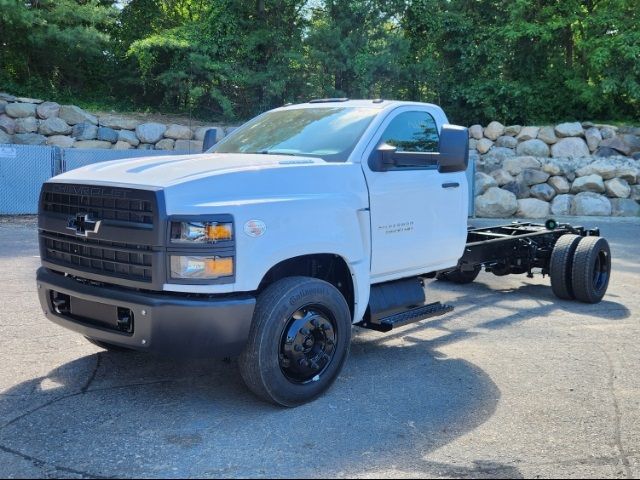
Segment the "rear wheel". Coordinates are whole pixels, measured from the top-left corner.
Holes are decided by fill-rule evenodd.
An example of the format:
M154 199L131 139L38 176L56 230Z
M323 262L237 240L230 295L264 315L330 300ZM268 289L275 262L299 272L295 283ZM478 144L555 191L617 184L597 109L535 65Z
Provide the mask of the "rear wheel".
M451 271L437 274L437 279L439 280L448 281L459 284L465 284L472 283L476 279L479 274L481 270L481 266L476 266L473 270L465 271L458 269Z
M247 345L240 357L240 372L247 386L262 399L282 406L291 407L311 401L327 390L338 376L348 355L351 336L351 315L344 297L333 285L318 279L306 277L290 277L278 281L268 287L258 297Z
M597 303L601 301L608 287L611 269L611 257L609 244L606 239L599 237L584 237L580 241L575 252L573 263L572 281L575 298L580 301L588 303Z
M125 347L121 347L116 345L105 342L88 337L85 337L87 341L88 341L94 345L106 350L116 352L131 352L132 350Z
M549 268L552 291L558 298L563 299L570 300L575 298L572 283L572 268L575 251L582 237L572 234L565 234L558 239L554 247L551 255Z

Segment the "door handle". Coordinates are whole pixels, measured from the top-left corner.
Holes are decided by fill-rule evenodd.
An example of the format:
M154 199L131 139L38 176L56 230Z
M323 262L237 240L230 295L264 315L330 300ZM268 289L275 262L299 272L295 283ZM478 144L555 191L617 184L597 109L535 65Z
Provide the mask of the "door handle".
M457 182L453 182L449 183L444 183L442 184L442 188L456 188L460 186L461 185Z

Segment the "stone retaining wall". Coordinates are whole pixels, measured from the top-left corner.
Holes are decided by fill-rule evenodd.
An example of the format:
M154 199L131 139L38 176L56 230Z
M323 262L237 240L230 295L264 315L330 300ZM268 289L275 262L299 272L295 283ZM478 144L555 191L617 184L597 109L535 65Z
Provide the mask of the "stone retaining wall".
M0 144L52 145L67 148L116 149L150 149L201 152L205 131L212 127L217 129L218 141L234 128L218 125L191 127L184 125L142 121L126 116L109 114L96 116L74 105L62 105L37 99L23 98L0 92Z
M543 218L556 215L640 216L640 128L574 122L540 127L504 126L495 120L486 127L475 125L469 127L471 158L476 164L475 194L475 215L482 217L510 217Z

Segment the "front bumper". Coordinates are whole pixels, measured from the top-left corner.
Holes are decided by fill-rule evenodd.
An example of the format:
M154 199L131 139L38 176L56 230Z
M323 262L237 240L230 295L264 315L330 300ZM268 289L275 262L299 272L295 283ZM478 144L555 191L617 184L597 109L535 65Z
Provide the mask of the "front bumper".
M249 295L238 295L215 298L189 297L166 293L150 293L109 286L81 283L74 279L42 267L37 270L38 295L45 314L52 322L91 338L122 347L171 355L186 356L226 357L238 355L246 345L255 305L255 298ZM131 315L131 331L118 331L114 317L125 311ZM70 309L55 308L53 301L55 296L69 298ZM74 299L77 307L74 312Z

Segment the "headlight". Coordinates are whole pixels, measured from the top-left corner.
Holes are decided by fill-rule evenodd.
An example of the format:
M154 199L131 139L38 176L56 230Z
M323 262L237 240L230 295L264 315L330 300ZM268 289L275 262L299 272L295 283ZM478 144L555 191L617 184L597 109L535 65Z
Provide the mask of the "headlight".
M170 264L171 266L171 277L177 279L192 279L209 280L233 275L234 271L233 261L233 257L207 256L171 256Z
M171 227L171 243L184 243L188 244L201 243L215 243L219 241L229 240L233 239L233 223L207 222L172 222Z

